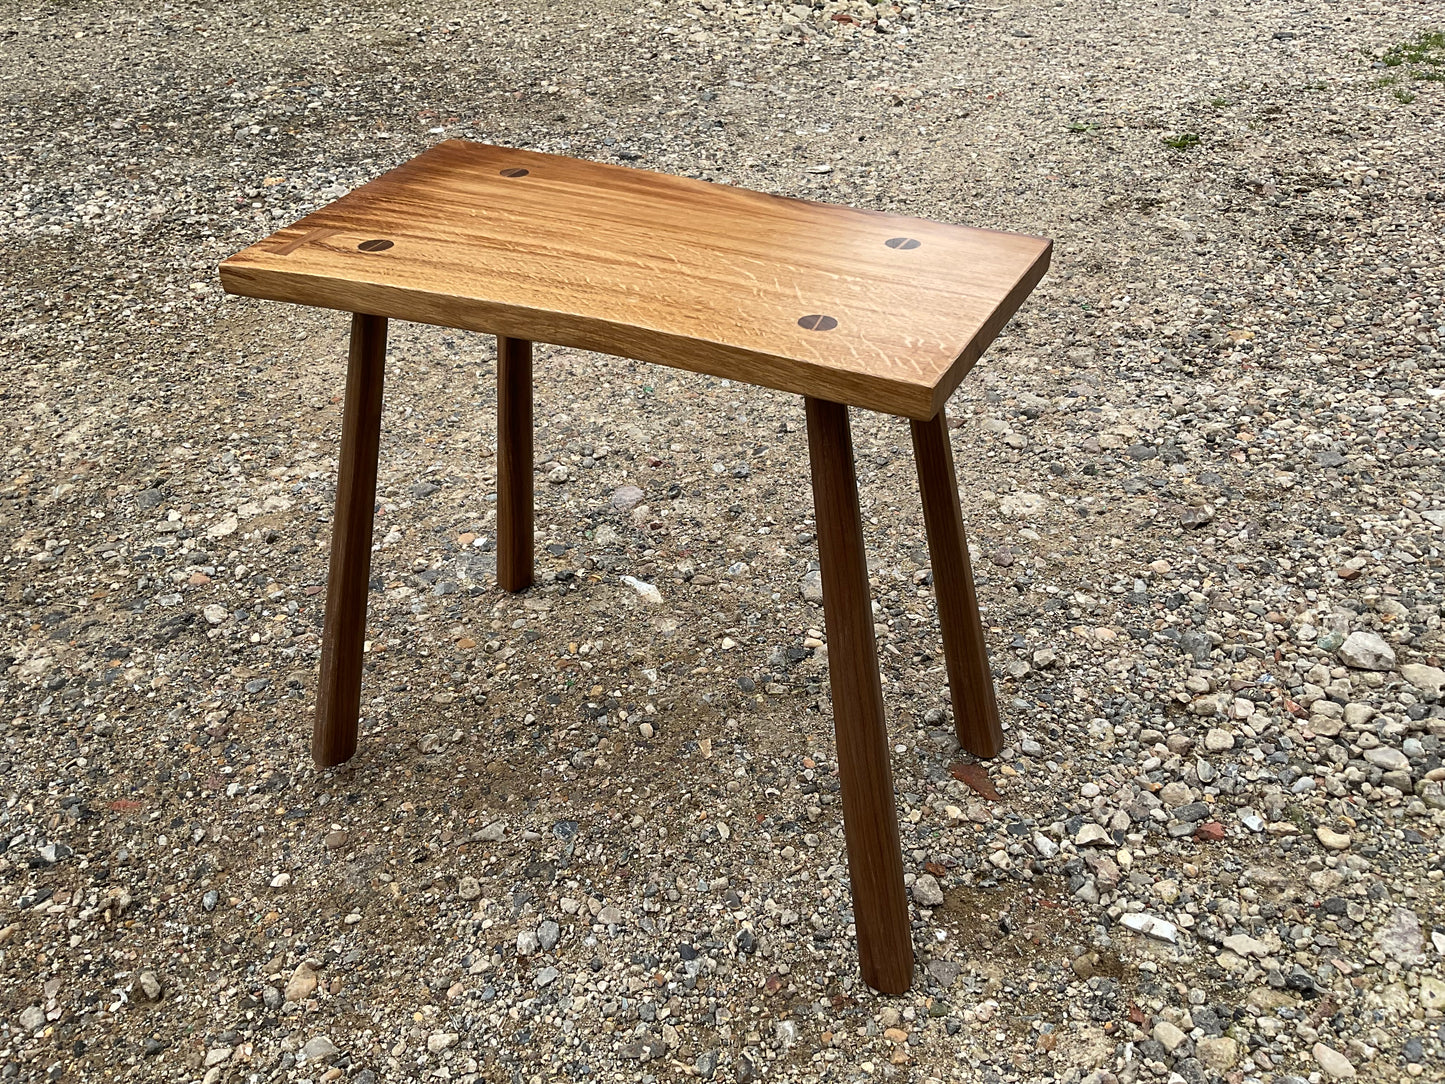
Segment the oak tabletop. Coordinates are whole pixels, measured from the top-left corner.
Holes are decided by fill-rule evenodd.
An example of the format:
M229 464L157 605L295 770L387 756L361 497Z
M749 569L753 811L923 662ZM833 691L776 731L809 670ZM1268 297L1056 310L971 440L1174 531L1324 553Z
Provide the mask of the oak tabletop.
M410 320L604 352L919 419L931 419L1048 268L1051 240L782 197L630 168L451 139L431 149L221 263L220 280L229 293Z

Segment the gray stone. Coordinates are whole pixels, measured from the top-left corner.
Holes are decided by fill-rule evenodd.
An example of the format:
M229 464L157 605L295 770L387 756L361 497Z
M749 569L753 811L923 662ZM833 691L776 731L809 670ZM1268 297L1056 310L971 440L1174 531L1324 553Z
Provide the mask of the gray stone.
M203 1067L208 1069L224 1064L229 1061L234 1051L232 1046L219 1046L209 1049L206 1053L204 1058Z
M1387 771L1408 771L1410 766L1409 760L1402 751L1386 746L1381 746L1365 750L1363 756L1365 760Z
M1181 525L1187 528L1197 528L1207 524L1213 520L1216 511L1212 506L1207 504L1202 506L1185 508L1180 512L1179 519Z
M1344 706L1342 714L1344 724L1352 728L1358 728L1366 724L1376 713L1376 709L1371 705L1357 702L1353 702ZM1325 734L1315 727L1316 733ZM1334 733L1339 734L1339 727L1336 727Z
M549 919L540 923L537 932L540 949L549 952L556 947L560 936L560 928L558 923Z
M302 1053L308 1061L324 1062L329 1063L340 1051L327 1035L317 1035L306 1042L302 1048Z
M39 1005L30 1005L19 1014L18 1022L22 1030L26 1032L34 1032L45 1025L45 1012Z
M953 961L941 959L933 959L927 966L928 973L946 990L952 986L961 972L961 966Z
M145 1000L155 1002L161 999L163 992L163 986L155 972L151 970L145 970L138 975L137 983L139 990Z
M1393 649L1378 635L1371 632L1358 631L1350 634L1338 649L1338 656L1345 665L1357 669L1380 671L1387 671L1395 669L1396 661Z
M1375 941L1385 954L1403 964L1414 964L1423 952L1424 940L1418 915L1411 909L1400 907L1392 911L1389 917L1376 933Z
M611 502L613 507L619 511L629 512L643 500L644 494L641 489L633 485L622 485L615 490Z
M48 865L53 865L62 860L69 857L74 853L71 847L64 843L54 842L43 845L39 850L40 857Z
M924 874L917 877L912 886L912 895L914 899L920 906L933 908L942 905L945 899L944 894L935 877L930 874Z
M1179 644L1181 652L1193 658L1197 665L1208 665L1212 644L1207 634L1194 629L1188 629L1180 635Z
M1424 1009L1430 1012L1438 1011L1445 1007L1445 981L1428 974L1420 977L1419 984L1416 991L1416 1002Z
M804 575L800 583L800 594L805 601L822 603L823 598L821 570L813 570Z
M1221 1074L1233 1067L1237 1061L1239 1053L1237 1041L1230 1036L1201 1038L1196 1045L1196 1056L1204 1066Z
M535 930L523 930L518 935L516 941L516 949L518 957L526 957L534 954L540 949L540 940Z
M476 900L481 894L481 887L477 878L467 875L459 879L457 892L460 899L467 901Z
M1208 818L1212 812L1212 808L1204 802L1190 802L1176 808L1173 812L1174 818L1183 823L1193 824Z

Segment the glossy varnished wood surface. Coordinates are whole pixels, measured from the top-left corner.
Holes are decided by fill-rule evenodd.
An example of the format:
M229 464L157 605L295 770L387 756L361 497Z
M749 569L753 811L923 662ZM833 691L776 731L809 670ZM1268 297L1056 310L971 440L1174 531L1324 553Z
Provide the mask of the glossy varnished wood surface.
M221 282L230 293L380 315L606 352L920 419L930 419L1046 271L1051 241L780 197L656 173L456 140L443 143L222 263Z

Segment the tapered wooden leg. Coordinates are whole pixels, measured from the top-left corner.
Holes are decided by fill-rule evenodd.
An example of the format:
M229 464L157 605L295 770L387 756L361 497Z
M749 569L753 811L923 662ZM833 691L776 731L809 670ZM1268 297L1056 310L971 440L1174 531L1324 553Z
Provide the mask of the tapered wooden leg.
M498 336L498 430L497 575L500 588L512 592L524 590L533 583L533 412L532 345L530 341Z
M805 399L828 646L828 662L838 753L842 804L862 976L868 985L884 993L904 993L912 983L913 952L878 665L847 408L831 401Z
M357 313L353 317L343 414L340 458L332 536L330 570L313 741L313 758L318 767L330 767L348 760L356 751L383 389L387 319Z
M956 733L961 746L974 755L986 758L996 756L1004 743L961 514L955 471L945 412L928 421L911 421L911 426L939 618L953 707Z

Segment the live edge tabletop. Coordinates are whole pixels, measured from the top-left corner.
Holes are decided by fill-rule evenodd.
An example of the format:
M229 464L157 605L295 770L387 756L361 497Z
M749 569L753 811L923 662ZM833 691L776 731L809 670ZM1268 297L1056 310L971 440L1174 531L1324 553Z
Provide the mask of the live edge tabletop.
M594 350L922 420L931 419L1048 268L1051 242L1043 238L977 229L784 197L663 174L451 139L221 263L221 282L230 293L408 320Z

